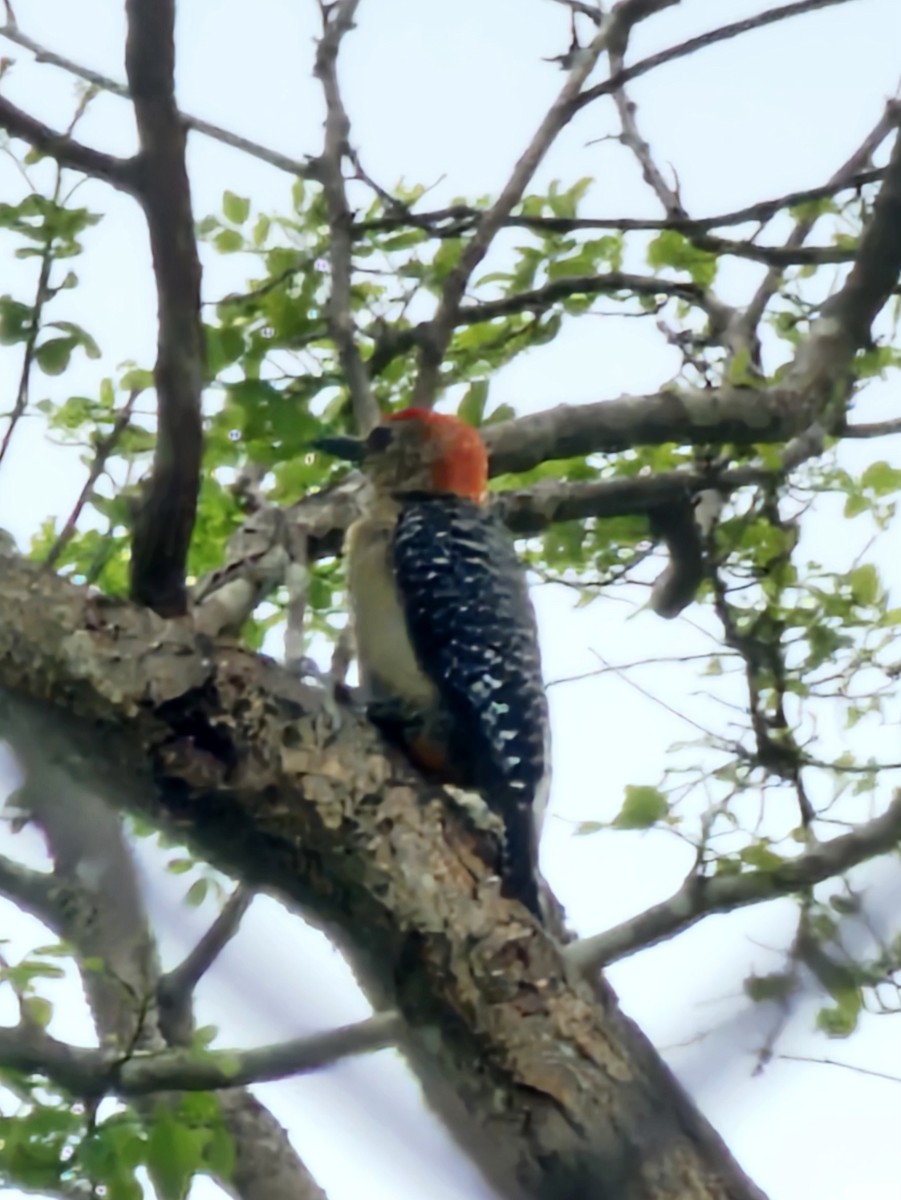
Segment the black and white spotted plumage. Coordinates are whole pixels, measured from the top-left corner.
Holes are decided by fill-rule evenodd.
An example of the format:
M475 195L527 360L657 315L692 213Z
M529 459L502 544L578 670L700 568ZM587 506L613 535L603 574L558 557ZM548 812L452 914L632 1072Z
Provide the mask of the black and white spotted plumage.
M446 721L449 764L460 785L476 789L502 821L506 831L504 878L507 890L540 915L535 877L536 829L548 784L548 709L542 678L536 623L524 572L506 531L484 506L457 495L408 493L398 498L401 506L390 550L398 593L412 647L423 673L435 684Z

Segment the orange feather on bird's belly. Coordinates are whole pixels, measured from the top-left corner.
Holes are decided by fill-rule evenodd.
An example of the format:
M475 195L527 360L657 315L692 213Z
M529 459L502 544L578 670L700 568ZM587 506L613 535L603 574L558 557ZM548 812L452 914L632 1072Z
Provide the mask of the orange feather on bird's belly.
M404 741L404 749L410 759L420 768L441 778L445 782L452 782L457 773L449 760L446 747L436 740L425 737L417 737Z

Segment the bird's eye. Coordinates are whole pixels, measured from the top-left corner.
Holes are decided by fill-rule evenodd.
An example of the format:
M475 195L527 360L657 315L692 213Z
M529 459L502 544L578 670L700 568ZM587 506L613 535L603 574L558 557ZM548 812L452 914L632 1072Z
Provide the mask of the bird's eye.
M385 451L391 443L393 435L393 431L388 425L379 425L372 430L367 439L367 451L379 453Z

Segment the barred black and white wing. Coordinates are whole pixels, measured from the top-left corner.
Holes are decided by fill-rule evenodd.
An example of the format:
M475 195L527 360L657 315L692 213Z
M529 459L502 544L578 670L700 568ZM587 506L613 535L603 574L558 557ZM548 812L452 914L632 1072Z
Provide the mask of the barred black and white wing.
M405 495L392 546L396 583L414 652L423 671L436 686L449 721L453 762L464 785L476 788L504 823L507 839L505 877L509 890L539 913L535 878L536 826L545 799L549 772L547 703L543 684L535 618L523 569L505 529L487 510L464 498L448 495Z

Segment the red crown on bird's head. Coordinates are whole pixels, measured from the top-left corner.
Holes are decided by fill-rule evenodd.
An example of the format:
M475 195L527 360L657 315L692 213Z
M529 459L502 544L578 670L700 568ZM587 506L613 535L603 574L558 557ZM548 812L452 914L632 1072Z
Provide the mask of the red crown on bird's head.
M481 436L477 430L454 416L434 412L425 408L411 407L392 414L386 418L385 423L420 422L424 440L428 440L433 450L438 448L433 460L433 479L436 490L450 492L478 501L483 499L487 490L488 474L488 453Z

